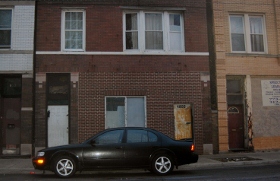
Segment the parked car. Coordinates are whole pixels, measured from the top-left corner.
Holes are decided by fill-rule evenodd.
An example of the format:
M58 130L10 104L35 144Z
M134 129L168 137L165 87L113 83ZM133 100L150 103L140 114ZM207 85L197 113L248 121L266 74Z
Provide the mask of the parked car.
M146 169L159 175L165 175L171 172L175 165L178 169L178 166L197 162L199 156L194 151L194 145L192 140L175 140L155 130L147 128L118 128L108 129L101 132L80 144L76 144L52 147L40 150L32 161L35 169L53 171L58 177L70 177L74 175L76 171L103 169L113 169L141 168Z

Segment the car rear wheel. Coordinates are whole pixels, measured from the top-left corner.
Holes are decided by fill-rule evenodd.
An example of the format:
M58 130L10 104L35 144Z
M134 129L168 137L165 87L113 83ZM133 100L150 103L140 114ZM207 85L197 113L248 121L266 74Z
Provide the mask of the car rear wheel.
M166 155L160 155L156 156L153 160L152 164L152 168L153 172L159 175L165 175L173 171L174 165L172 160L170 156Z
M54 171L57 176L64 178L70 177L74 175L76 171L76 163L71 157L67 156L61 156L56 159L54 163Z

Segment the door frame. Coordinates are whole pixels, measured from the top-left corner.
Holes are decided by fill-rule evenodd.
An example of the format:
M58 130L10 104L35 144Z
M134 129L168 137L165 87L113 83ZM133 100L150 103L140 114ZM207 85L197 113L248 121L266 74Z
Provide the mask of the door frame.
M19 122L19 142L18 146L20 146L16 148L16 154L20 154L21 136L21 127L22 117L21 113L22 89L22 75L20 74L0 74L0 118L0 155L6 154L4 152L3 154L4 146L4 142L7 142L3 140L6 139L6 134L5 136L3 134L7 132L3 130L7 128L7 127L4 123L3 116L4 118L4 111L5 103L4 99L19 99L20 104L19 105L19 117L20 115ZM13 88L18 88L18 91L16 91L11 94L10 90L9 93L5 93L4 89L5 85L5 79L9 79L16 79L21 82L18 84L15 83L15 85L19 85L20 83L20 86L12 87Z
M228 110L229 106L242 106L243 116L243 147L241 148L230 148L229 141L229 133L230 135L229 128L229 124L227 124L228 138L228 149L232 151L243 150L247 149L246 148L246 144L245 141L246 135L245 137L248 127L247 129L246 114L247 116L246 102L245 83L245 76L226 76L226 91L227 105L226 103L227 109L227 123L229 123ZM228 86L228 80L231 81L235 81L233 80L240 81L240 92L238 93L232 93L228 90L230 89ZM242 96L242 100L239 100L239 102L234 102L229 101L229 96Z
M48 125L48 117L49 119L48 112L48 107L51 106L68 106L68 144L72 143L71 142L70 138L71 132L71 113L71 73L47 73L46 76L46 97L45 118L46 124L45 131L46 129L45 136L46 138L45 145L48 146ZM53 99L50 93L49 94L50 90L49 88L54 85L51 81L54 77L58 79L61 77L67 78L66 82L67 88L67 95L63 96L63 98L61 102L60 99L55 98ZM54 84L59 86L61 85L59 84Z

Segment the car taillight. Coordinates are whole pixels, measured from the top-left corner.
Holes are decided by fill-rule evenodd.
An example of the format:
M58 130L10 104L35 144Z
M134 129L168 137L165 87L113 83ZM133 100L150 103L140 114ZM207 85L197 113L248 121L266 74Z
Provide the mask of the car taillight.
M191 146L191 151L195 151L195 147L193 143Z

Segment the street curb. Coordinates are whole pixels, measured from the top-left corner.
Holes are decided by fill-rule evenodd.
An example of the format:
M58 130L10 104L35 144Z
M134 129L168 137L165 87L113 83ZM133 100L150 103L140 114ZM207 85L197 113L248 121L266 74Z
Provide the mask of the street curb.
M280 160L270 160L268 161L248 161L230 162L212 163L206 163L192 164L184 166L181 166L181 169L186 169L193 168L191 169L200 168L210 168L208 169L219 167L229 167L244 166L255 165L253 166L261 165L272 164L276 164L280 163ZM180 167L179 168L180 170Z

